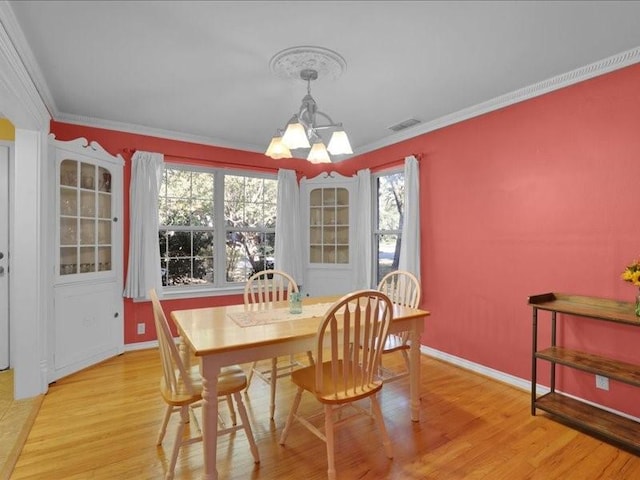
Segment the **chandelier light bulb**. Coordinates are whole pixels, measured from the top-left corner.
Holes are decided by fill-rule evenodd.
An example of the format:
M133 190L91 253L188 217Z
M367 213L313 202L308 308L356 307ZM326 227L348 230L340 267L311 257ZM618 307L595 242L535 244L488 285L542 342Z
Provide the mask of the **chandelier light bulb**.
M309 153L307 160L313 163L331 163L331 160L324 144L320 141L313 144Z
M282 137L279 135L275 135L272 139L269 145L265 154L266 155L274 159L288 158L292 158L292 155L289 149L282 141Z
M305 148L310 148L311 146L308 139L306 131L304 127L301 123L296 121L295 123L289 123L284 134L282 138L283 143L290 149Z
M332 155L349 154L353 153L348 137L345 131L339 130L333 133L329 142L327 149Z

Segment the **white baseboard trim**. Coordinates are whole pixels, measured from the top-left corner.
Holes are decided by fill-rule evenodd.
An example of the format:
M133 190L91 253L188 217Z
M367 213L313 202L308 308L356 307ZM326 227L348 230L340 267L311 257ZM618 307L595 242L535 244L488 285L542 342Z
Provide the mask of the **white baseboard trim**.
M422 354L441 360L464 369L472 371L512 386L530 393L531 389L531 384L530 380L523 379L470 361L423 345L420 348ZM602 405L561 391L557 389L558 393L606 411L634 421L640 422L640 418L628 414ZM537 384L536 391L538 396L549 392L551 388Z
M156 340L152 341L143 342L127 344L125 346L125 352L132 351L150 349L154 348L158 348L158 342L159 341Z
M423 354L436 358L468 370L481 374L488 377L510 385L522 390L531 391L531 381L524 379L484 366L456 356L422 345L420 349ZM547 387L545 393L549 391Z

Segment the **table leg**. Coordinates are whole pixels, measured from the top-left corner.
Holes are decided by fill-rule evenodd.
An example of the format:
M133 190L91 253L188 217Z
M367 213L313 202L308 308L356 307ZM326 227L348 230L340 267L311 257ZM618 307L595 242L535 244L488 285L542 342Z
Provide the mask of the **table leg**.
M423 319L415 319L410 332L410 350L409 354L410 360L410 398L411 420L415 422L419 422L420 398L420 335Z
M220 370L220 366L214 363L211 359L204 357L202 363L203 391L202 389L203 403L202 410L203 422L202 431L203 439L204 469L203 480L218 480L218 475L216 467L217 455L217 428L218 410L217 387L217 381Z
M178 343L178 347L179 355L184 366L187 372L191 369L191 364L190 351L184 340L181 337ZM182 415L184 423L190 423L190 414L188 409L182 411Z
M180 357L187 371L191 368L191 364L190 351L184 340L181 338L178 346Z

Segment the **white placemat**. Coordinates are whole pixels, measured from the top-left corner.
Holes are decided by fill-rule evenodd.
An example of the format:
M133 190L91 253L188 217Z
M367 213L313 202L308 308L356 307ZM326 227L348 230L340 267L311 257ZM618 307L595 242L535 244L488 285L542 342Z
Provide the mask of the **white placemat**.
M289 307L276 308L261 310L250 310L239 312L228 313L227 316L233 320L237 324L241 327L245 327L270 324L287 321L291 321L302 318L318 317L322 317L334 303L318 303L320 304L303 305L301 314L295 314L289 313Z

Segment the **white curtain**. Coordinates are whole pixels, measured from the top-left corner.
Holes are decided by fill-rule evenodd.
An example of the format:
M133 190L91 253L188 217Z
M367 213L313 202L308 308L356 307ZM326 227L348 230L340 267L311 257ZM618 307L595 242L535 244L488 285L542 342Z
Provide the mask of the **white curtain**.
M275 268L284 271L292 276L299 286L303 280L303 275L301 233L300 200L299 187L295 171L291 170L279 169L278 175L277 217L276 224L275 247Z
M351 248L353 248L354 276L354 289L366 289L371 288L372 274L372 222L371 218L372 212L371 173L369 169L365 169L357 172L357 184L356 191L357 211L355 227L355 237L351 243Z
M404 210L404 219L403 223L399 263L399 269L408 271L420 279L420 233L419 229L420 223L419 194L419 172L417 159L413 156L409 156L405 158L404 175L405 187Z
M158 206L159 194L162 178L164 155L159 153L136 151L132 157L132 174L130 186L130 231L128 265L128 270L125 288L123 296L130 298L148 298L148 290L154 287L159 296L162 294L162 284L160 258L158 239L159 223Z

